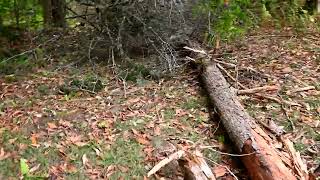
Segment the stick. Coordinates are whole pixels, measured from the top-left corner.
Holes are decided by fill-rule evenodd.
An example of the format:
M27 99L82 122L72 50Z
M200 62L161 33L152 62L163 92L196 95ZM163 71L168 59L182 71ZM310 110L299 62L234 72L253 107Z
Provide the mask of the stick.
M287 91L287 94L290 94L304 91L313 90L316 88L313 86L307 86L305 87L304 87L296 89L289 91L291 90Z
M217 67L221 70L231 79L238 84L241 88L245 89L249 89L243 85L239 82L226 70L219 64L217 64Z
M239 95L248 94L252 94L263 91L274 91L279 90L279 87L275 85L271 86L267 86L252 88L253 89L238 90L237 94Z
M181 150L178 151L170 155L166 158L162 160L158 163L148 172L147 176L149 177L154 174L158 171L163 167L172 161L175 160L179 159L185 155L185 151Z

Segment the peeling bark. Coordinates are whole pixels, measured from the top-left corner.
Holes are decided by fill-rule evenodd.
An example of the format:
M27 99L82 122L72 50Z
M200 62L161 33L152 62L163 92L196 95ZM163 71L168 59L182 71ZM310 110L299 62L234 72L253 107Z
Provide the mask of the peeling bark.
M251 154L241 158L249 173L251 179L258 180L268 180L275 179L292 180L297 179L292 168L284 162L292 162L280 153L272 144L272 139L258 126L241 105L233 91L231 91L230 86L227 82L224 77L215 64L206 66L203 75L204 81L211 100L215 107L230 138L234 143L236 148L240 154ZM303 179L305 177L299 177L299 179Z

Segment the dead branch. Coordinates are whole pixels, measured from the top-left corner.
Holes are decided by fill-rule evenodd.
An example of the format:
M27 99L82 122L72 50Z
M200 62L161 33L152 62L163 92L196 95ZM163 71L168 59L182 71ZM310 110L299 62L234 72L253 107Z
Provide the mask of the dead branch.
M279 90L279 87L275 85L271 86L268 86L258 87L250 89L238 90L237 93L239 95L248 94L252 94L257 93L263 91L261 92L270 91L275 91Z
M288 95L294 93L305 91L313 90L316 88L313 86L307 86L305 87L299 88L292 90L287 91L287 93Z

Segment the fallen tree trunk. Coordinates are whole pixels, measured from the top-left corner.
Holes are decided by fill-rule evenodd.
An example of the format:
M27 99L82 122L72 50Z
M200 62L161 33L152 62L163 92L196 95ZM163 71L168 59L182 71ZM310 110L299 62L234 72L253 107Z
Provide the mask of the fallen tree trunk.
M258 126L241 105L233 91L231 91L230 86L227 82L215 63L214 63L205 67L203 74L204 81L211 100L215 107L230 138L234 143L240 154L251 154L241 157L241 158L249 173L251 179L258 180L266 180L281 179L285 180L306 179L308 175L304 172L296 172L300 169L292 166L293 162L292 158L282 154L272 145L272 139Z

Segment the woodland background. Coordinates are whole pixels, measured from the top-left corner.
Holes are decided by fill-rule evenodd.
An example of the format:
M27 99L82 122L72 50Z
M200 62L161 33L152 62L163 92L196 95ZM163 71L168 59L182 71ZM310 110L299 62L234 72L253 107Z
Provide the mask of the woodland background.
M207 59L217 64L232 89L237 92L239 101L256 123L267 131L275 149L285 152L286 146L277 141L280 137L288 139L294 146L289 152L298 154L308 173L311 179L320 176L320 146L320 47L319 22L320 2L316 0L0 0L0 179L99 179L147 179L149 171L167 157L181 151L196 159L198 150L217 179L248 179L251 175L241 162L233 140L216 105L211 102L202 76L208 64ZM150 176L156 179L185 179L188 169L184 169L179 158L174 158ZM264 87L252 93L247 91L258 87Z

